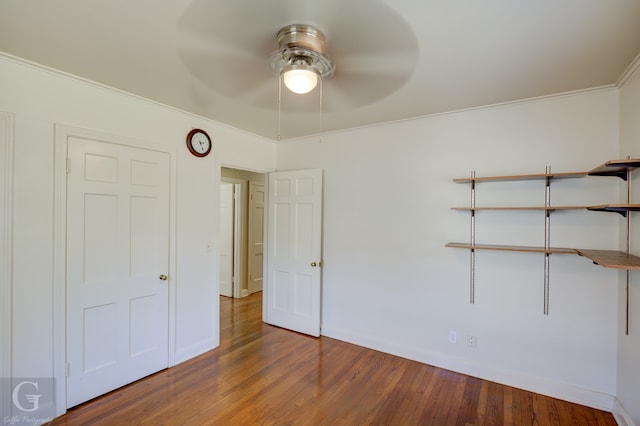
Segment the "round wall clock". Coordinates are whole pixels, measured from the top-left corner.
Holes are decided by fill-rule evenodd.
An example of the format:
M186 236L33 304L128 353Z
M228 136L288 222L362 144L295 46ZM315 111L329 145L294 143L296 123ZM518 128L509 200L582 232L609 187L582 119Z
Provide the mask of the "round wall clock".
M186 139L186 143L189 150L194 156L200 157L204 157L208 155L211 151L212 147L212 143L211 139L207 133L203 130L199 129L192 129L188 134Z

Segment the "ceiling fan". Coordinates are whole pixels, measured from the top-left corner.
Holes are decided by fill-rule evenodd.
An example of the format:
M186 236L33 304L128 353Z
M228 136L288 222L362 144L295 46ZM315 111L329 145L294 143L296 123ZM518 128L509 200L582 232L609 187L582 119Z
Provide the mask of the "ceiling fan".
M310 77L309 86L298 91L313 92L317 79L322 78L323 110L329 113L365 106L393 93L411 77L417 62L418 46L415 36L404 19L389 6L378 0L354 0L347 2L339 0L194 0L184 11L177 24L177 50L186 68L208 88L228 98L255 108L277 109L278 76L282 75L286 86L288 81L302 80L302 76ZM288 97L282 107L298 113L317 111L317 102L309 101L307 96L285 91Z
M282 76L285 86L294 93L305 94L313 90L316 86L319 78L326 78L331 76L335 70L335 66L325 53L325 38L323 33L318 29L310 25L291 24L281 29L277 34L276 38L278 45L278 50L273 53L269 59L269 65L274 72Z

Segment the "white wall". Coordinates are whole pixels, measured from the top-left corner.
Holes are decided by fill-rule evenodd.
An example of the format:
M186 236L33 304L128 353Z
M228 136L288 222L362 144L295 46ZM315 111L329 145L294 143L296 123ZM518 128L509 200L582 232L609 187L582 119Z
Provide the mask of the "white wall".
M176 241L172 242L176 260L176 270L171 271L171 282L175 287L177 308L173 320L175 327L175 338L170 357L179 362L212 348L218 344L217 240L220 163L260 171L271 171L275 165L275 144L235 129L126 94L0 56L0 110L15 114L13 262L13 366L13 377L52 377L55 370L53 363L53 287L54 125L58 123L95 130L172 149L176 152L177 172L176 180L177 210L172 220L176 225ZM194 126L208 130L214 141L213 154L203 159L190 156L185 145L185 136Z
M640 425L640 370L639 366L640 344L640 271L632 271L630 275L630 302L631 310L630 314L629 335L625 335L626 311L626 274L621 274L619 313L620 313L618 355L618 400L625 411L635 424ZM635 158L640 158L640 67L632 74L620 88L620 157L624 158L629 155ZM631 252L636 255L640 255L640 214L636 213L631 215ZM632 173L631 190L631 203L640 203L640 170ZM621 239L622 247L626 248L626 233ZM622 194L622 199L626 199L626 194Z
M324 168L323 295L322 331L325 335L474 375L597 407L612 409L616 387L618 271L601 268L578 256L552 255L550 316L543 316L543 255L536 254L479 251L476 257L476 304L469 305L469 252L444 247L448 241L469 241L469 213L449 210L454 206L469 206L469 186L452 183L452 178L468 176L472 168L481 175L543 173L547 164L555 171L581 171L618 157L617 89L605 89L436 116L324 135L320 143L318 137L281 143L278 148L277 169ZM551 245L617 249L619 215L582 211L552 214ZM544 216L540 213L516 212L479 212L477 243L544 245ZM618 178L591 178L557 181L552 184L552 205L593 204L617 200ZM476 205L544 205L544 183L540 182L478 184ZM477 349L467 348L464 336L477 335ZM457 331L458 344L448 344L448 331Z

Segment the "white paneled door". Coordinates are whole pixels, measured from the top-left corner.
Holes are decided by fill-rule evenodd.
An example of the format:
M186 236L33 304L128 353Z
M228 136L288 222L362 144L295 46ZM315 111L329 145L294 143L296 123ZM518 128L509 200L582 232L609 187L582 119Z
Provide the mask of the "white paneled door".
M168 363L168 286L170 157L168 153L78 138L68 138L67 217L67 406L71 407L167 367Z
M249 207L249 228L248 237L249 241L248 248L248 268L249 282L248 287L249 293L254 293L263 290L263 276L264 262L263 258L264 252L264 226L265 192L264 183L251 181L249 185L250 186Z
M320 336L321 288L321 245L322 223L322 170L304 170L300 171L269 173L268 230L268 276L266 298L266 322L278 326L314 336Z

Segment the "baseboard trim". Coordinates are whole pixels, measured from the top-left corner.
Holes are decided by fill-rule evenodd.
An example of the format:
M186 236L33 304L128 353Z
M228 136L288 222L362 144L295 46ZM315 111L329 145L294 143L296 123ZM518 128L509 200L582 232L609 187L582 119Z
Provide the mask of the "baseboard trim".
M211 350L216 348L219 345L215 339L206 339L206 340L187 346L187 347L176 350L174 357L174 363L168 366L172 367L196 357Z
M614 407L612 413L616 421L619 426L636 426L633 420L624 407L616 397L614 403Z
M613 413L615 397L592 390L515 371L506 370L473 362L463 358L385 341L378 338L323 326L322 335L328 337L398 356L486 380L579 404Z

